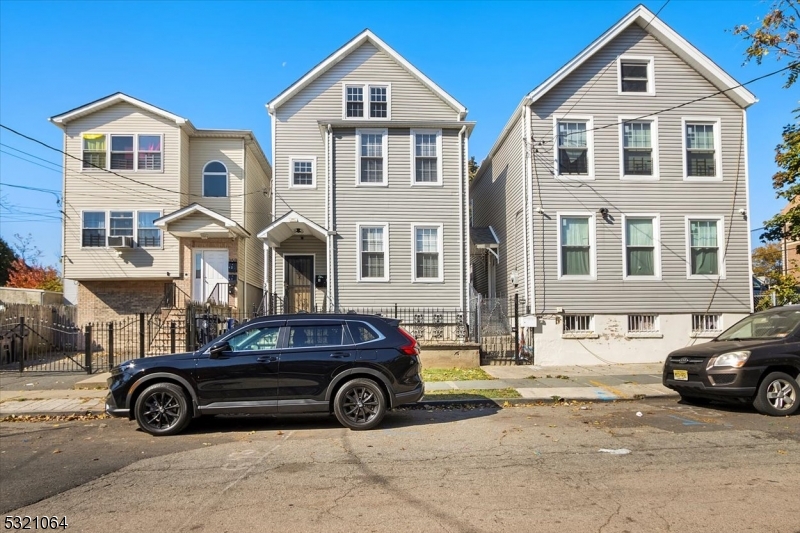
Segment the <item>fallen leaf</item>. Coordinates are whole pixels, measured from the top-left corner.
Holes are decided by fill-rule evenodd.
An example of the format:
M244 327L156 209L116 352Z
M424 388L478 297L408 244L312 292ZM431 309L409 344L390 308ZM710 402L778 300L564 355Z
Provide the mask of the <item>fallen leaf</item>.
M52 452L54 454L58 454L63 452L59 449L57 449Z

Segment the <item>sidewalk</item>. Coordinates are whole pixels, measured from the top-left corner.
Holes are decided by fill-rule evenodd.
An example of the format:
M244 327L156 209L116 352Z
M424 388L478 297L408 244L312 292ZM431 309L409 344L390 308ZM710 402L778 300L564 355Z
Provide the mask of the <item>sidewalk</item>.
M442 390L497 389L515 388L523 399L511 401L516 404L532 401L551 401L555 399L589 401L604 401L667 397L678 395L661 385L661 363L648 364L629 364L598 366L580 366L542 367L533 365L517 366L487 366L481 367L496 380L430 382L426 384L426 391ZM75 382L72 389L44 390L0 390L0 417L11 415L55 415L100 413L104 411L105 385L108 374L104 373ZM446 397L429 403L449 402ZM500 405L507 400L496 400Z

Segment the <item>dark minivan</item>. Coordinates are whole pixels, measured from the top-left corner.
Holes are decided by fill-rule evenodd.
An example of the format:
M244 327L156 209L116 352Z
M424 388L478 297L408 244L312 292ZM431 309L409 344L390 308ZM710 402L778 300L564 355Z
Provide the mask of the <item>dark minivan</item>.
M171 435L182 431L192 419L204 415L240 413L276 414L332 412L345 427L357 430L371 429L379 424L388 409L418 401L424 392L417 340L399 326L399 321L373 315L343 314L296 314L256 318L220 337L195 352L130 360L114 368L108 381L110 392L106 401L106 412L111 415L136 419L141 429L153 435Z
M683 400L689 403L703 403L713 400L737 400L752 403L759 412L774 416L792 415L800 409L800 392L797 387L800 374L800 305L790 305L755 313L742 320L709 342L674 351L666 359L663 371L663 385L678 392Z

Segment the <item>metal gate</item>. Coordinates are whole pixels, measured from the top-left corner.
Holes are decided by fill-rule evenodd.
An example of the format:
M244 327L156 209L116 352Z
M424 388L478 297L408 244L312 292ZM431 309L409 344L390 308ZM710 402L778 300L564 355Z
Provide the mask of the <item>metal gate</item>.
M0 315L0 371L66 372L72 371L83 372L87 371L83 356L84 344L82 330L74 325L75 309L67 306L48 306L17 304L6 304Z
M481 364L512 364L517 362L517 356L516 343L513 329L514 317L514 297L503 297L487 298L473 292L471 299L471 315L475 320L473 340L480 344Z

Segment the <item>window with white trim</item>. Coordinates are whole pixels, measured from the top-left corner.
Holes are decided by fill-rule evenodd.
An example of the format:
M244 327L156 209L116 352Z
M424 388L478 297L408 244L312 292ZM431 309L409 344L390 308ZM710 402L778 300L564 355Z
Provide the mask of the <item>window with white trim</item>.
M619 62L620 68L620 92L625 93L653 93L651 75L652 77L651 61L646 59L635 59L621 58Z
M689 253L690 268L689 272L691 276L720 276L722 256L720 252L720 244L722 240L720 219L688 219L689 231Z
M359 130L357 133L358 145L358 183L364 185L384 185L386 182L386 146L386 131Z
M590 333L594 332L593 315L583 314L568 314L563 316L563 333Z
M592 234L591 225L594 219L589 216L561 216L560 221L560 258L561 276L591 276L593 271L592 260Z
M413 163L414 183L419 184L441 184L440 157L441 131L412 131L413 152Z
M633 122L624 122L622 126L623 130L623 175L627 176L646 177L654 175L653 140L652 135L653 123L649 121L637 121Z
M82 247L106 247L106 211L85 211L82 215Z
M134 211L110 211L109 216L109 236L133 237L134 233Z
M659 331L658 316L654 314L636 314L634 315L628 315L628 333L658 333Z
M154 224L155 220L161 217L161 212L157 211L137 211L137 246L144 248L160 248L162 238L161 229Z
M206 164L203 169L203 197L227 197L228 193L228 174L226 166L222 162L216 161L211 161Z
M292 167L292 176L291 187L315 187L314 168L314 159L292 159L291 163Z
M589 160L588 121L562 120L557 122L558 156L558 175L566 175L589 176Z
M107 147L106 144L106 135L100 134L87 133L82 135L83 149L83 169L106 168Z
M370 118L388 118L388 88L385 86L369 86L370 100Z
M721 314L692 314L692 334L700 334L717 333L721 332Z
M343 118L348 119L375 120L385 120L391 118L391 88L389 83L348 83L343 85Z
M625 250L626 276L655 276L659 275L658 257L656 252L657 228L655 217L625 217Z
M83 170L92 169L106 169L118 171L134 171L138 172L153 171L161 171L163 158L162 143L163 139L161 135L151 134L117 134L109 135L98 133L84 133L82 136L83 162L82 166Z
M346 109L346 118L362 118L364 115L364 99L363 94L364 90L364 86L346 86L345 90L346 92L346 99L345 103Z
M134 170L134 135L111 135L111 149L110 170Z
M137 169L145 171L162 171L162 137L159 135L138 135L138 148Z
M359 278L362 280L378 280L382 281L388 279L388 248L387 244L388 236L388 227L384 225L371 226L365 225L359 227Z
M717 123L685 122L686 173L686 177L718 177L716 146Z
M442 252L442 245L441 226L414 226L414 281L442 281L442 266L441 262Z

